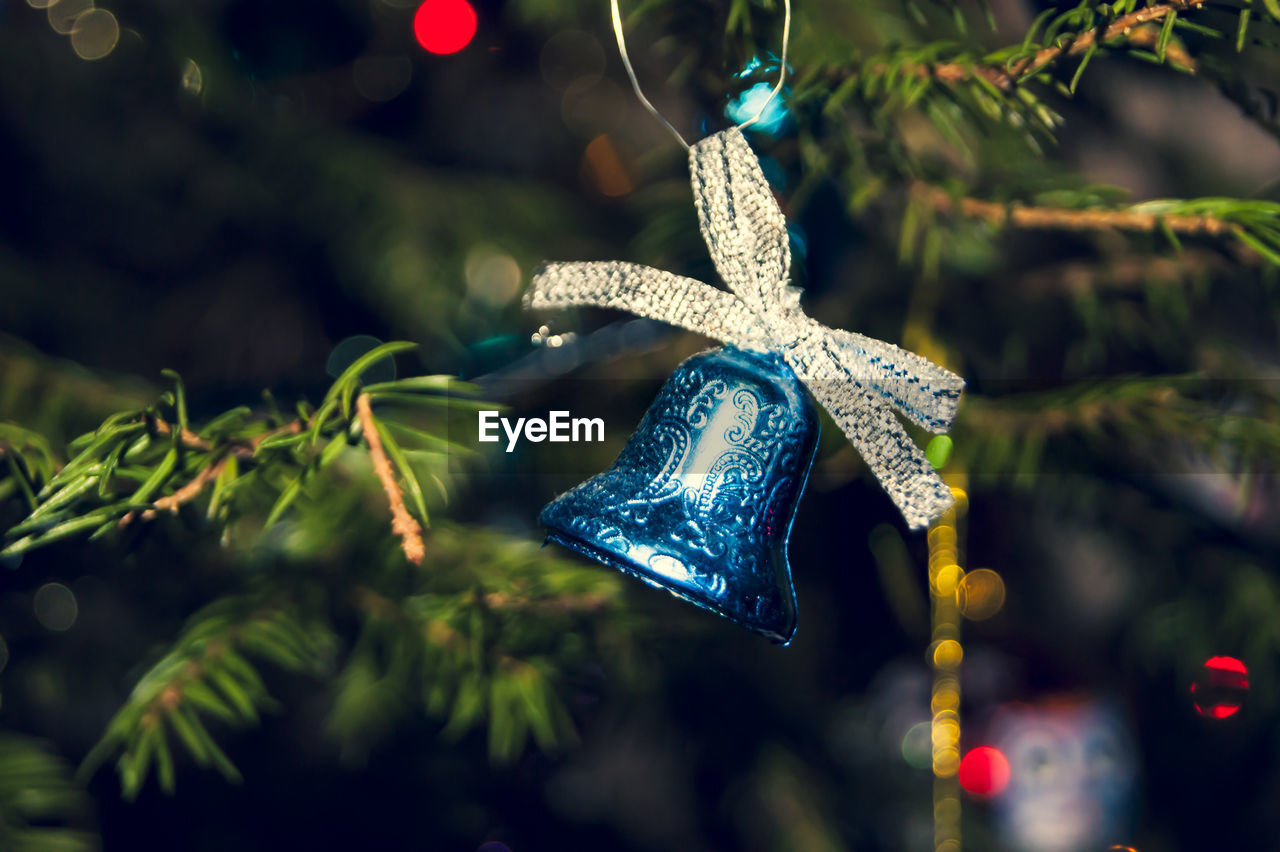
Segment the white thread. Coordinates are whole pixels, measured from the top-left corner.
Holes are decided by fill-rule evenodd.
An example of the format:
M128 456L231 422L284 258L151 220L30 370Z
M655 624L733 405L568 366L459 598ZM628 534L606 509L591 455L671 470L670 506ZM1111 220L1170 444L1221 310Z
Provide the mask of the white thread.
M618 0L610 0L612 23L621 58L636 95L643 106L673 134L682 147L688 150L690 146L675 127L661 115L643 93L628 55L626 48ZM786 60L791 19L791 0L784 0L784 20L779 79L773 90L754 116L735 126L740 129L745 128L758 121L768 107L779 94L784 84L786 72Z

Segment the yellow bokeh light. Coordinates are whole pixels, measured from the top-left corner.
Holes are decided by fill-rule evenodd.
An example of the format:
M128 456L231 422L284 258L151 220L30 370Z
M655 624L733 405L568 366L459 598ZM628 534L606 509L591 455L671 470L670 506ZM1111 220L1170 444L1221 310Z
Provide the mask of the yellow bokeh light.
M936 749L956 746L960 736L960 725L957 718L935 718L932 722L931 739Z
M192 59L188 58L185 61L181 79L181 85L183 90L190 95L199 95L204 87L203 75L200 66Z
M934 694L931 700L931 711L935 714L948 711L953 712L958 711L960 698L957 690L953 689L941 689Z
M965 573L959 565L953 563L940 567L933 578L933 584L935 592L939 597L949 598L955 595L958 586Z
M934 547L945 544L955 545L956 539L956 532L955 527L945 523L936 525L929 530L927 534L927 541L930 546Z
M938 727L936 722L931 732L931 738L932 750L935 756L942 754L949 749L956 748L958 741L958 736L955 731L947 727Z
M465 261L464 272L468 295L473 298L495 308L504 306L516 296L520 289L521 270L515 259L505 252L495 247L484 245L472 250Z
M1005 601L1006 594L1004 582L998 573L990 569L983 568L966 573L955 589L956 606L965 617L975 621L983 620L994 616L1002 607Z
M954 543L941 543L930 547L929 562L931 568L935 568L940 565L957 561L958 554L958 550Z
M46 629L57 632L61 632L71 629L78 617L78 604L74 594L68 587L60 583L50 582L39 588L33 597L33 607L36 620Z
M935 582L939 571L946 566L958 563L957 552L955 548L948 547L938 549L930 555L928 566L928 575L931 584Z
M953 838L948 838L938 843L935 848L935 852L960 852L961 848L960 841Z
M82 59L91 61L104 58L112 52L119 40L120 31L117 20L112 13L104 9L89 9L76 17L70 33L71 44L77 55Z
M957 708L948 708L936 712L933 717L933 722L948 728L954 728L958 731L959 719Z
M932 639L939 640L949 638L954 638L957 634L957 624L954 618L947 616L944 621L943 618L939 618L936 623L932 635ZM950 600L943 600L938 603L949 604Z
M936 777L950 777L955 775L958 770L960 759L959 750L953 747L949 747L935 752L933 758L933 771Z
M56 32L65 35L70 34L74 28L76 20L79 16L93 8L93 0L56 0L47 6L47 16L49 24Z
M960 643L953 639L946 639L937 643L933 652L933 664L939 668L946 669L953 669L959 666L963 658L963 649Z
M935 802L934 807L934 816L935 820L944 821L950 821L958 819L960 815L961 804L958 798L950 795Z

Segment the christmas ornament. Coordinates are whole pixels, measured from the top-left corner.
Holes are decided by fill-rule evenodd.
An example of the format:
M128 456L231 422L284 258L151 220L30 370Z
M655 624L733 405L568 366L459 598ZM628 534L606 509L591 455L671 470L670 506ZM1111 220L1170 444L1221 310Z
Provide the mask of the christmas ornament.
M728 347L698 354L680 365L658 395L614 465L553 501L539 515L550 539L726 617L783 645L790 641L796 629L795 599L786 552L787 537L815 450L818 418L801 385L779 356Z
M818 427L801 385L816 397L855 446L913 529L924 527L952 503L953 496L893 414L893 407L931 432L948 430L964 384L958 376L892 344L818 324L799 309L799 290L788 285L790 250L786 221L739 126L689 146L689 165L701 233L727 292L698 281L640 265L618 262L552 263L536 272L524 303L534 309L588 305L624 310L716 338L728 346L686 361L666 385L612 468L550 503L539 516L551 539L665 589L786 645L794 633L796 616L785 545L795 504L806 478ZM611 7L621 55L640 100L680 138L642 95L627 57L616 0ZM788 2L782 61L785 65Z

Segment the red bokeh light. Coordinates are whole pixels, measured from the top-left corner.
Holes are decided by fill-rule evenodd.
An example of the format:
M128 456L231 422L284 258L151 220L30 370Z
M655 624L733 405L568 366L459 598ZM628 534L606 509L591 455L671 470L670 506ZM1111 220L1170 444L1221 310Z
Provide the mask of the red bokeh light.
M979 746L969 751L961 760L958 771L958 780L962 788L969 793L981 796L994 796L1003 791L1010 781L1010 766L1007 759L999 749L991 746Z
M423 49L436 54L450 54L460 51L470 43L477 29L477 16L475 10L467 0L426 0L418 8L415 14L413 24L415 38Z
M1205 668L1223 672L1233 672L1242 675L1247 675L1247 669L1245 665L1241 660L1227 656L1216 656L1208 659L1204 664Z
M1233 715L1241 709L1244 697L1249 689L1247 668L1241 660L1227 656L1216 656L1208 659L1204 665L1204 671L1202 679L1190 686L1196 711L1202 716L1214 719L1224 719Z

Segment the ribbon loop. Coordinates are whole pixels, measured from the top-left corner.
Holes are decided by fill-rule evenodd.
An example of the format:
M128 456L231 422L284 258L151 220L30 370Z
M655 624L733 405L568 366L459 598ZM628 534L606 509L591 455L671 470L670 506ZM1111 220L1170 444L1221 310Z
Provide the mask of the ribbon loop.
M718 273L731 290L757 311L765 312L779 306L790 265L789 239L785 219L759 164L741 132L733 128L695 143L689 150L690 172L701 232Z
M744 348L767 350L764 330L747 306L732 294L698 281L642 265L615 261L546 264L536 272L524 300L525 307L534 309L588 306L622 310L650 319L673 325Z
M546 308L585 305L618 309L678 326L741 348L778 352L851 441L913 529L922 528L945 511L955 498L893 413L893 409L932 432L945 432L953 420L965 381L953 373L895 345L852 332L828 328L802 314L794 290L787 286L790 256L786 222L754 154L737 127L704 139L690 148L690 172L702 234L717 269L731 293L692 279L640 265L620 262L550 263L536 273L524 301L528 308Z

